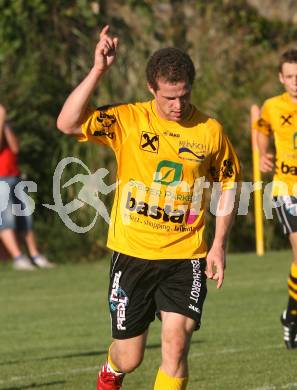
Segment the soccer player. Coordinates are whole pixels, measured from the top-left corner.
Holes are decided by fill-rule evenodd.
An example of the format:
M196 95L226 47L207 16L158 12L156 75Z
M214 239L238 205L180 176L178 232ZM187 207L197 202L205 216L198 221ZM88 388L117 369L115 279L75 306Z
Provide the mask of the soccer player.
M108 25L102 29L95 53L94 65L86 77L69 96L62 109L56 126L65 133L78 135L82 141L90 141L111 147L115 154L118 166L118 184L113 205L107 246L113 250L110 272L109 303L112 325L113 341L109 349L107 360L98 375L97 390L117 389L121 387L124 375L133 371L140 365L143 358L149 325L157 315L161 320L162 361L155 382L155 390L185 389L188 381L188 368L187 357L193 331L199 329L203 304L206 294L206 276L216 281L219 289L223 283L226 242L232 218L232 210L217 215L215 234L212 246L208 253L203 237L205 208L203 195L200 191L206 183L201 178L209 178L221 187L220 204L225 204L233 195L239 171L238 159L220 124L197 110L191 103L191 90L195 75L194 63L186 53L174 48L166 48L156 51L149 60L146 68L147 86L154 99L147 102L106 106L95 109L89 108L89 99L104 74L114 62L119 39L110 36Z
M260 168L262 172L270 172L275 168L273 183L273 198L278 218L282 226L284 234L288 235L291 245L293 253L293 259L288 280L288 290L289 298L287 308L281 316L281 322L283 326L285 343L288 349L297 348L297 232L297 183L296 179L297 175L297 50L288 50L281 57L279 67L279 80L283 85L286 92L278 96L273 97L265 101L261 112L261 116L256 125L258 132L258 143L260 155ZM270 136L273 135L276 153L275 160L273 154L269 153Z

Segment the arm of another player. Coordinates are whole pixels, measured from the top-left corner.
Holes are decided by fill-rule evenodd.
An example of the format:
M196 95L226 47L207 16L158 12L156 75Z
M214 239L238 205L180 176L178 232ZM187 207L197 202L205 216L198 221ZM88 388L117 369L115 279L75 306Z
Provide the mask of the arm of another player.
M257 141L259 150L260 158L260 168L261 172L271 172L274 166L274 156L268 152L269 145L270 141L270 136L258 131L257 134Z
M0 103L0 148L2 148L4 134L4 130L6 117L6 111L4 107Z
M218 202L218 208L227 210L230 208L226 205L231 203L232 211L228 214L222 216L218 215L216 217L216 222L215 235L211 249L209 251L206 259L207 263L206 274L208 278L217 281L217 288L220 288L222 285L224 277L225 262L226 252L226 248L228 236L232 223L234 216L234 202L235 198L234 193L237 190L231 189L227 189L222 191Z
M69 96L65 102L57 120L57 125L58 129L67 134L81 134L81 128L87 109L88 103L93 92L97 86L101 78L113 63L115 59L117 46L118 46L118 38L112 37L108 34L109 26L105 26L100 33L100 38L95 50L94 64L91 70L85 78L74 90Z

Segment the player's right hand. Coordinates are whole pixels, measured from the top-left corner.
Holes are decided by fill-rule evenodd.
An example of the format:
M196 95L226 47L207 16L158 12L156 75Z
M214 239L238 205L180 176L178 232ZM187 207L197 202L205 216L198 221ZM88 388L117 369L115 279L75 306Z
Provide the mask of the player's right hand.
M267 153L261 156L260 157L260 171L264 173L273 171L274 165L274 156L271 154Z
M109 30L109 26L107 24L100 33L100 37L99 41L96 46L95 53L94 66L98 72L104 72L111 66L115 59L118 42L118 37L112 37L108 34Z

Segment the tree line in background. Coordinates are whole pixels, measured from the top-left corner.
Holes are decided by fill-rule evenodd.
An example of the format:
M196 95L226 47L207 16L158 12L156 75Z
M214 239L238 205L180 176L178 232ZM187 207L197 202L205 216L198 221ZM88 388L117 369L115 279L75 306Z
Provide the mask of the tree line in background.
M94 97L94 105L101 105L111 102L135 101L150 98L146 89L144 70L147 59L152 52L160 47L175 46L187 51L193 59L197 70L197 75L193 91L193 102L203 111L219 119L233 143L242 163L244 181L252 181L249 111L252 103L262 104L263 100L281 91L278 81L277 68L279 54L296 42L297 25L279 20L267 20L244 0L203 0L199 1L171 0L100 0L52 1L32 0L0 0L0 100L7 108L10 120L21 141L21 168L27 179L37 182L38 190L34 197L36 203L35 220L44 250L49 252L53 258L86 260L103 255L107 229L107 224L100 218L93 229L84 235L74 233L65 227L57 214L43 207L43 203L53 204L52 180L55 167L63 157L72 156L80 158L93 173L100 167L107 167L111 173L105 179L109 185L115 180L115 163L111 152L106 149L80 143L61 134L56 129L56 119L66 97L92 66L93 54L99 32L103 25L110 24L112 33L121 39L116 63L105 77ZM254 251L254 231L253 204L251 200L248 216L237 216L229 245L231 251ZM266 249L276 249L285 246L285 241L276 222L265 221ZM87 225L94 216L94 210L86 206L72 216L80 225ZM80 189L79 185L63 189L64 204L73 199ZM71 164L63 178L71 177L76 173L85 173L79 165ZM109 194L105 200L110 206L113 197ZM211 239L213 225L206 234ZM271 177L264 177L268 182Z

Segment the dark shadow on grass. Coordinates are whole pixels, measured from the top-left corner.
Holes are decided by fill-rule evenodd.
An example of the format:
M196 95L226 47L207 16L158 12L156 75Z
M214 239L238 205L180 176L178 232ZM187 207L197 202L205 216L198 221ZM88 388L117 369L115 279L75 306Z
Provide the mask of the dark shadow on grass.
M38 358L33 358L4 362L0 362L0 366L17 364L19 363L23 363L31 361L46 361L50 360L67 359L79 357L87 357L105 355L107 354L107 350L103 350L105 351L91 351L87 352L71 353L63 355L53 356ZM161 344L160 343L156 343L154 344L148 344L146 347L147 350L161 348ZM190 345L196 344L200 344L204 342L203 340L193 340Z
M46 361L50 360L63 359L79 357L99 356L107 353L107 349L103 351L96 351L84 352L68 354L57 356L53 356L38 358L24 359L12 361L4 362L0 362L0 366L17 364L32 361Z
M148 344L146 347L146 349L156 349L161 347L161 344L159 343L155 344Z
M103 350L105 351L95 351L83 352L67 354L64 355L47 357L36 359L34 360L43 361L59 359L66 359L78 357L84 357L99 356L105 354L107 354L107 350Z
M24 385L10 387L6 388L2 388L1 390L21 390L34 389L46 387L58 385L62 385L66 383L65 381L52 381L54 382L43 383L39 384L33 383L29 385L23 386Z

